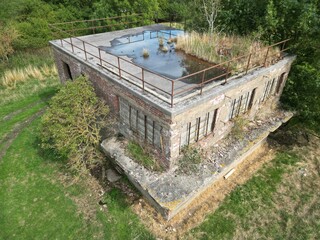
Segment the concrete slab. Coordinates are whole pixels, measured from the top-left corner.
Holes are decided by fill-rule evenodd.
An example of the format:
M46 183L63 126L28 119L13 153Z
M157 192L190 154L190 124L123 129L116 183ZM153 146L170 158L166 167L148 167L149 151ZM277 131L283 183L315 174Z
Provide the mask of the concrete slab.
M119 175L116 171L112 169L108 169L106 172L107 180L110 182L116 182L121 179L121 175Z
M179 212L190 204L200 194L213 184L216 180L221 178L233 168L243 161L263 143L270 133L274 131L283 123L289 120L293 115L291 112L277 111L273 115L255 122L253 121L249 124L243 139L240 141L231 137L213 146L208 143L206 144L212 149L208 158L200 164L192 166L192 171L186 172L180 171L177 167L163 173L151 172L128 157L125 153L125 145L114 138L103 141L101 145L103 150L110 159L118 166L122 169L129 179L152 205L162 214L165 219L169 220Z

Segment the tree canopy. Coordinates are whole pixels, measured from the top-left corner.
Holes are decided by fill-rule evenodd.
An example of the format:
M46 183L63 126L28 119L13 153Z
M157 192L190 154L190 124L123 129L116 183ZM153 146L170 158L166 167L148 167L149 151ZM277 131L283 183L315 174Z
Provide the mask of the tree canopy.
M149 18L157 15L163 22L168 18L168 14L178 14L174 19L182 21L186 24L187 30L194 30L202 32L212 31L213 27L217 31L223 33L258 37L267 43L272 43L289 38L291 39L289 52L298 55L290 75L288 84L284 92L282 100L289 107L298 111L301 117L301 121L308 121L314 125L320 113L313 106L319 105L319 101L313 94L320 95L319 87L316 79L319 74L320 52L320 0L231 0L217 0L213 1L201 0L126 0L122 1L117 0L12 0L10 1L0 1L0 26L8 26L12 29L1 27L2 35L8 36L12 33L8 40L9 51L3 54L2 58L17 49L36 48L47 46L49 40L54 38L48 27L48 23L52 23L84 19L102 18L132 13L144 13ZM216 11L211 11L213 5ZM217 6L211 3L219 3Z

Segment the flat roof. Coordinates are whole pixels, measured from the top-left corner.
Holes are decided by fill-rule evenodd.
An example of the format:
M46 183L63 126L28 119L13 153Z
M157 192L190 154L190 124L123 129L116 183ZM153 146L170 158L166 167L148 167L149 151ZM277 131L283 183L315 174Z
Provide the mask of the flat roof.
M121 30L76 37L72 37L50 41L51 45L62 50L66 53L73 56L84 63L89 64L96 67L96 69L104 73L111 74L111 78L119 82L119 80L127 86L132 86L134 92L140 96L144 96L150 102L157 105L171 113L176 109L178 111L186 105L190 103L191 98L197 98L199 101L199 96L203 97L214 94L215 95L220 94L233 84L227 84L233 79L241 77L246 74L242 73L236 76L231 76L226 73L217 78L211 78L208 82L203 76L209 75L208 72L214 70L215 66L203 70L177 79L172 79L151 69L147 69L138 64L134 63L133 59L127 56L119 56L105 51L107 47L112 47L112 41L123 36L134 36L142 33L146 31L155 32L160 32L164 30L167 32L174 29L164 25L158 24ZM237 84L241 83L237 79Z

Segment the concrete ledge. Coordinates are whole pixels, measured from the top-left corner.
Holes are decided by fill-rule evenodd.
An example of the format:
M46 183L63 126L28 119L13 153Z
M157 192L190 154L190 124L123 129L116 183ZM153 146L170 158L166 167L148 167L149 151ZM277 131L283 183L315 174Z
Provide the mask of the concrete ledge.
M125 154L124 143L120 142L114 138L103 141L101 145L107 156L118 166L122 169L129 179L144 196L162 215L165 219L169 220L179 212L190 204L198 196L211 186L217 180L223 178L231 169L235 168L263 144L270 133L274 131L291 118L293 114L288 112L283 112L275 118L269 118L264 121L259 120L256 124L252 123L241 141L232 139L225 140L219 145L216 144L211 154L211 158L196 166L196 169L190 173L183 173L176 168L163 173L152 172L139 165Z

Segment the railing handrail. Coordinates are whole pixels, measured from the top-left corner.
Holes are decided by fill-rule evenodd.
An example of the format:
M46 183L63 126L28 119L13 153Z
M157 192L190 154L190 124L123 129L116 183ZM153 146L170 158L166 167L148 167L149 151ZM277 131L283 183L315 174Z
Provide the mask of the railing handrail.
M139 14L134 14L118 16L113 17L101 18L94 19L82 20L78 20L66 22L62 22L49 24L49 26L50 26L67 25L77 23L92 22L96 21L109 20L113 19L124 18L134 16L143 16L143 14L141 13Z
M208 83L225 76L225 80L224 83L226 83L228 78L231 72L229 68L231 63L236 63L238 59L246 58L248 59L244 73L247 74L248 71L262 66L266 66L267 58L275 54L269 55L269 49L279 45L283 44L282 48L277 53L282 53L289 48L284 48L285 43L286 43L291 39L287 39L262 48L258 51L261 52L267 50L265 57L265 60L263 64L258 66L250 67L251 56L256 53L250 53L235 57L231 59L221 63L215 64L207 68L185 76L176 79L172 79L152 71L153 70L146 69L122 57L106 52L97 46L86 41L78 37L69 36L63 39L59 39L63 47L63 42L70 44L73 52L75 47L76 48L84 52L87 61L87 54L99 60L99 61L116 68L119 72L119 77L121 78L121 72L128 74L141 82L143 91L145 91L145 84L149 85L168 95L169 95L169 101L171 101L171 107L173 107L174 101L174 97L182 93L188 92L192 89L199 88L200 86L200 94L202 94L203 87ZM172 91L168 92L150 83L145 81L145 72L148 72L156 76L171 82L171 90ZM189 78L198 75L202 73L202 78L200 82L188 88L183 89L179 91L175 91L174 87L175 83ZM68 35L70 31L74 32L74 30L63 30L57 27L63 24L69 24L85 22L92 22L102 20L110 19L112 18L103 18L99 19L94 19L62 23L50 24L50 27ZM138 77L123 69L120 65L120 60L128 63L132 65L141 69L142 73L142 78ZM205 80L204 77L207 72L213 69L218 68L226 65L228 66L226 70L223 74L214 77L208 80ZM103 59L101 55L100 51L104 51L104 53L109 55L118 59L118 66L111 63ZM86 44L94 48L96 48L99 53L98 56L86 50ZM111 19L124 18L130 16L138 16L143 14L134 14L132 15L127 15L115 17ZM83 45L83 49L74 44L73 39L80 41ZM95 27L91 27L90 29L95 29ZM70 39L70 42L69 42L65 39ZM157 31L161 32L162 30Z

